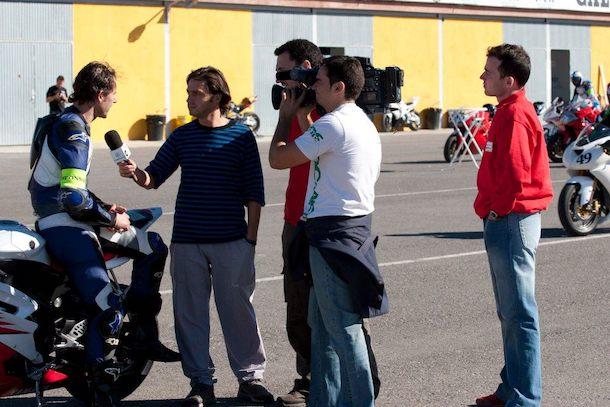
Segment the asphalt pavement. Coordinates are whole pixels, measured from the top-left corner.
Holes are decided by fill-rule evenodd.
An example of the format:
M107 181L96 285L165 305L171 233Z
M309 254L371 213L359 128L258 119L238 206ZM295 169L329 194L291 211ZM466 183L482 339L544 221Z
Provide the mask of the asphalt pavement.
M376 188L374 230L380 237L377 253L389 296L391 311L388 315L371 320L373 344L381 372L382 386L377 406L468 406L476 397L496 390L502 365L500 327L496 315L487 261L482 240L482 222L474 214L472 205L476 192L476 167L469 161L450 166L443 159L442 149L448 132L443 130L382 135L383 159L381 175ZM541 318L543 373L543 406L610 406L610 304L607 261L610 241L610 227L602 223L595 233L585 238L567 237L560 224L555 201L542 218L543 230L537 257L537 296ZM288 172L270 169L267 161L268 139L258 142L264 169L267 206L263 210L256 252L257 284L254 303L268 358L265 380L273 394L287 393L296 377L294 355L285 334L285 307L281 277L281 236L284 194ZM132 181L120 178L107 150L102 147L96 149L89 183L90 189L107 201L121 203L130 208L161 206L165 213L153 227L168 243L171 239L172 216L179 178L177 173L158 190L147 191L137 188ZM0 217L32 224L33 217L26 188L29 175L27 154L17 149L0 149ZM190 389L179 364L154 364L146 381L124 403L125 407L177 405ZM213 307L211 348L217 375L216 394L226 406L236 405L237 383L230 370L216 312ZM167 272L162 285L165 302L159 318L164 342L175 348L170 279ZM154 156L159 143L130 144L136 162L144 165ZM64 390L48 392L50 406L77 406ZM551 164L553 184L556 198L568 174L559 164ZM34 405L30 395L20 398L0 401L2 407L20 407ZM127 270L119 270L120 279L126 280L129 274Z

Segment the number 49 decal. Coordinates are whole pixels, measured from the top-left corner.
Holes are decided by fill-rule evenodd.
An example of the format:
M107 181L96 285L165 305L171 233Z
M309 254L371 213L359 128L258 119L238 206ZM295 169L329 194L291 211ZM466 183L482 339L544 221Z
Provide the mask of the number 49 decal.
M592 156L591 153L586 153L581 155L580 155L577 160L576 160L578 164L588 164L591 160Z

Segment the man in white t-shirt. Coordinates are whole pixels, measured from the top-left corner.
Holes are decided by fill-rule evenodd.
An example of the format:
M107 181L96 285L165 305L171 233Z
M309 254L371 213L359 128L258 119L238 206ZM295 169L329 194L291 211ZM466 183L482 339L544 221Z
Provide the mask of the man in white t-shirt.
M310 296L308 321L312 331L312 377L309 406L358 406L369 407L374 405L373 387L365 340L362 330L362 318L376 316L387 312L387 299L374 252L374 238L370 234L371 215L374 210L374 187L379 175L381 159L381 143L374 125L355 103L364 85L364 74L358 59L341 56L326 59L318 72L316 82L312 87L316 92L316 101L328 112L292 143L286 141L290 123L303 97L297 98L289 91L285 97L279 111L279 120L269 153L270 167L278 169L289 168L311 160L309 181L304 206L305 228L309 245L309 263L313 285Z

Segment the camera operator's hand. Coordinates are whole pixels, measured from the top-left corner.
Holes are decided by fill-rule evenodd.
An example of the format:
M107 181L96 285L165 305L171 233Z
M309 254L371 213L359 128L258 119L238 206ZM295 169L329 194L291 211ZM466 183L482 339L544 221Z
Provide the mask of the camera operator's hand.
M296 94L296 90L291 88L287 88L284 92L280 106L279 112L280 116L290 119L295 116L301 107L305 98L305 91L301 92L297 98Z

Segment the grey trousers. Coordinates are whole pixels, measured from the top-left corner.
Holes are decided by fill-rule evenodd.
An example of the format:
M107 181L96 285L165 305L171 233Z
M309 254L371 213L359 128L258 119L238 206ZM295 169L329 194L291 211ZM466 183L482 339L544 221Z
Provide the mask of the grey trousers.
M214 244L171 244L171 273L173 285L173 300L177 343L182 357L182 365L184 373L191 381L191 386L198 384L213 384L215 368L210 355L210 327L209 308L210 296L212 289L226 345L230 365L239 383L262 378L266 362L266 357L252 302L255 285L254 247L243 239L231 242Z

